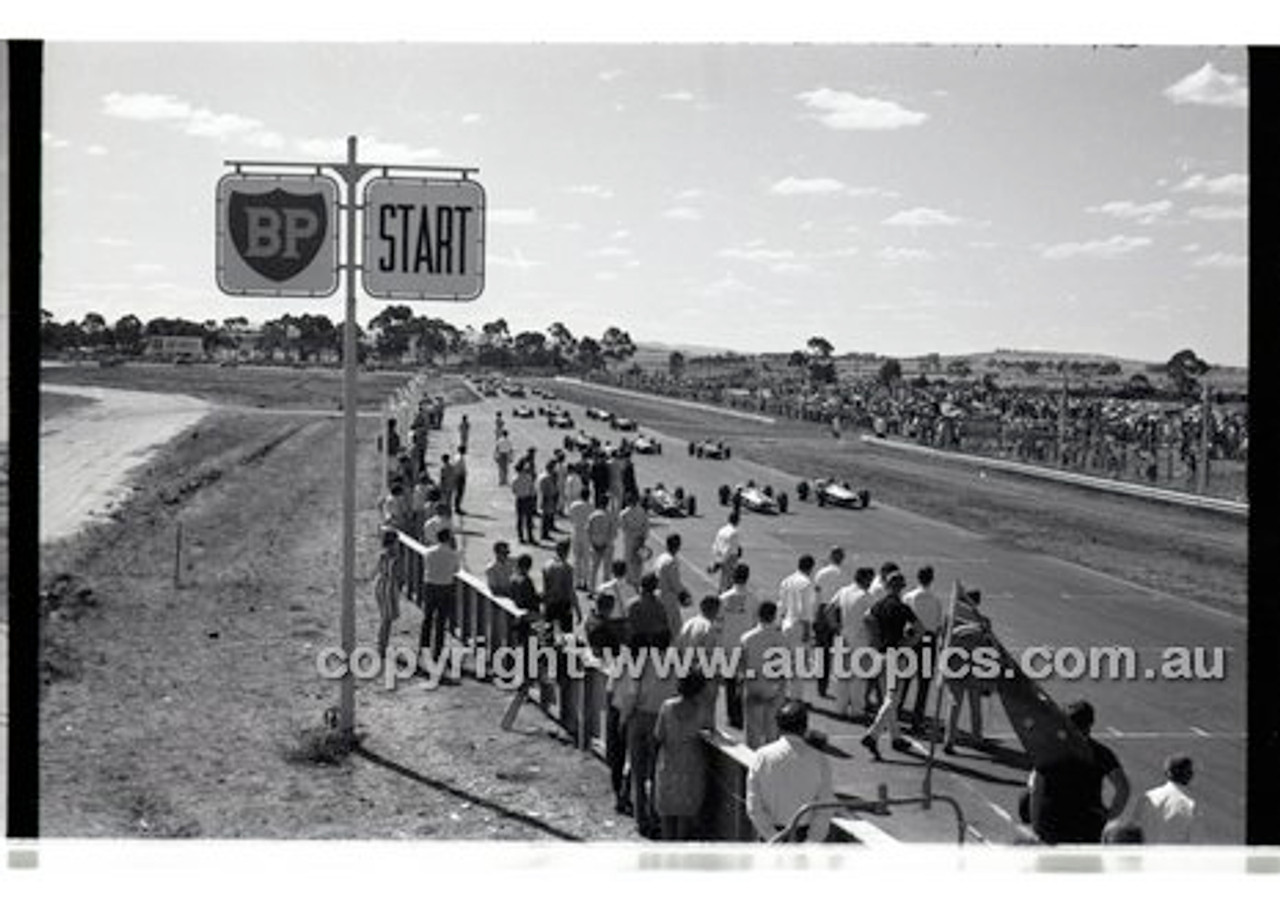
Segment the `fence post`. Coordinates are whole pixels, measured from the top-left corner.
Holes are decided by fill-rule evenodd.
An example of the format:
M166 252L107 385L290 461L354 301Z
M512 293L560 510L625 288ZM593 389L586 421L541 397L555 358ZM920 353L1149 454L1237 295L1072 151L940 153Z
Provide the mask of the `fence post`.
M1209 452L1208 448L1210 423L1210 388L1208 384L1202 384L1202 411L1199 450L1199 463L1197 469L1197 476L1196 489L1198 494L1204 494L1207 489L1209 470Z

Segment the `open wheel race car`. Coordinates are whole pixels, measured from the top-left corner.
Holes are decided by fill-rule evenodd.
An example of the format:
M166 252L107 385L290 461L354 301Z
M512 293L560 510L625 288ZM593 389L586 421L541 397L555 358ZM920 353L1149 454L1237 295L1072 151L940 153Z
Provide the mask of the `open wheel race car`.
M631 451L640 454L651 454L660 455L662 452L662 445L658 440L652 437L642 434L635 439L631 446Z
M621 432L635 432L638 428L637 422L633 419L625 417L614 416L609 421L611 428Z
M565 435L563 442L563 448L568 451L586 451L598 446L599 442L596 438L589 435L584 431L579 431L573 434Z
M847 481L839 481L829 478L818 478L811 482L802 481L797 484L797 494L800 500L806 501L811 495L819 506L833 506L859 509L868 507L870 500L870 490L852 488Z
M517 418L523 418L525 419L534 417L534 412L533 408L526 405L519 405L512 410L512 417Z
M587 418L604 421L608 421L612 419L613 415L611 412L597 407L588 407L585 412Z
M699 458L718 459L729 459L731 455L731 450L723 441L704 440L689 443L689 455Z
M696 497L688 494L679 486L669 492L662 483L658 483L654 487L645 489L640 502L647 512L665 517L683 517L696 515Z
M749 480L745 485L732 486L727 484L721 485L718 495L722 506L734 505L738 509L768 515L775 515L788 512L788 495L784 492L776 492L769 484L762 487Z
M549 427L563 429L571 429L575 428L575 422L571 414L567 411L562 410L557 412L549 412L547 415L547 422Z

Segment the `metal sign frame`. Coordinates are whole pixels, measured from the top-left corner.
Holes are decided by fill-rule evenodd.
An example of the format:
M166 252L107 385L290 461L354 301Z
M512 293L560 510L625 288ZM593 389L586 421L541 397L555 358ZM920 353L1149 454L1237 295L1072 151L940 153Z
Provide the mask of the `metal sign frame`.
M341 646L349 661L355 649L355 611L354 588L355 549L356 435L358 398L356 318L357 272L364 268L357 260L357 215L365 208L359 193L362 177L375 170L388 178L393 171L421 174L440 173L452 175L463 181L479 170L469 167L430 166L380 166L358 163L357 158L357 136L347 136L347 160L339 163L318 163L227 160L224 164L235 169L233 175L261 175L305 178L309 175L333 180L322 174L327 170L336 176L343 192L342 201L334 206L343 219L332 219L335 234L340 221L344 226L346 257L336 268L344 273L346 298L343 343L343 491L342 572L340 635ZM340 683L337 727L345 742L355 744L355 681L349 665ZM233 294L238 295L259 295L272 296L277 294Z

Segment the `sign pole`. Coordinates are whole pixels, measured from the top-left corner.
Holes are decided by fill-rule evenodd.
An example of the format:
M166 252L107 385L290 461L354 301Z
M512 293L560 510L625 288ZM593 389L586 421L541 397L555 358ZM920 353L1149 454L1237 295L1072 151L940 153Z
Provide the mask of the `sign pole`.
M343 408L344 413L343 460L344 471L343 494L341 616L340 634L342 649L349 660L355 649L354 578L355 554L355 480L357 404L358 398L356 316L356 233L357 215L356 196L360 173L357 168L357 138L353 135L347 139L347 160L344 178L346 183L346 303L343 346L344 359ZM354 736L355 704L355 687L354 678L349 666L340 683L339 729L343 739L351 740Z

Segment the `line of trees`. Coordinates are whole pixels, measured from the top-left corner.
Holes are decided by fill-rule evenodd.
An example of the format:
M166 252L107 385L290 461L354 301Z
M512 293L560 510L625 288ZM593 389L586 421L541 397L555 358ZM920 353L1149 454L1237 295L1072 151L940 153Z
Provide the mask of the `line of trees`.
M545 331L533 329L514 332L504 317L485 323L477 330L470 326L459 328L439 317L415 314L407 304L388 305L369 322L367 330L356 325L360 361L407 362L423 365L450 361L471 363L496 369L531 368L593 372L630 359L637 350L628 332L616 326L608 327L598 339L588 336L576 337L563 322L553 322ZM254 331L244 316L198 322L180 318L157 318L144 323L135 315L125 315L111 326L100 313L89 312L79 321L58 322L48 310L42 310L40 341L42 353L52 355L72 352L109 353L135 357L146 352L147 339L154 336L200 337L206 354L242 350L246 341L253 341L251 349L266 358L281 353L288 359L304 362L339 357L345 327L320 314L285 315L265 321Z

